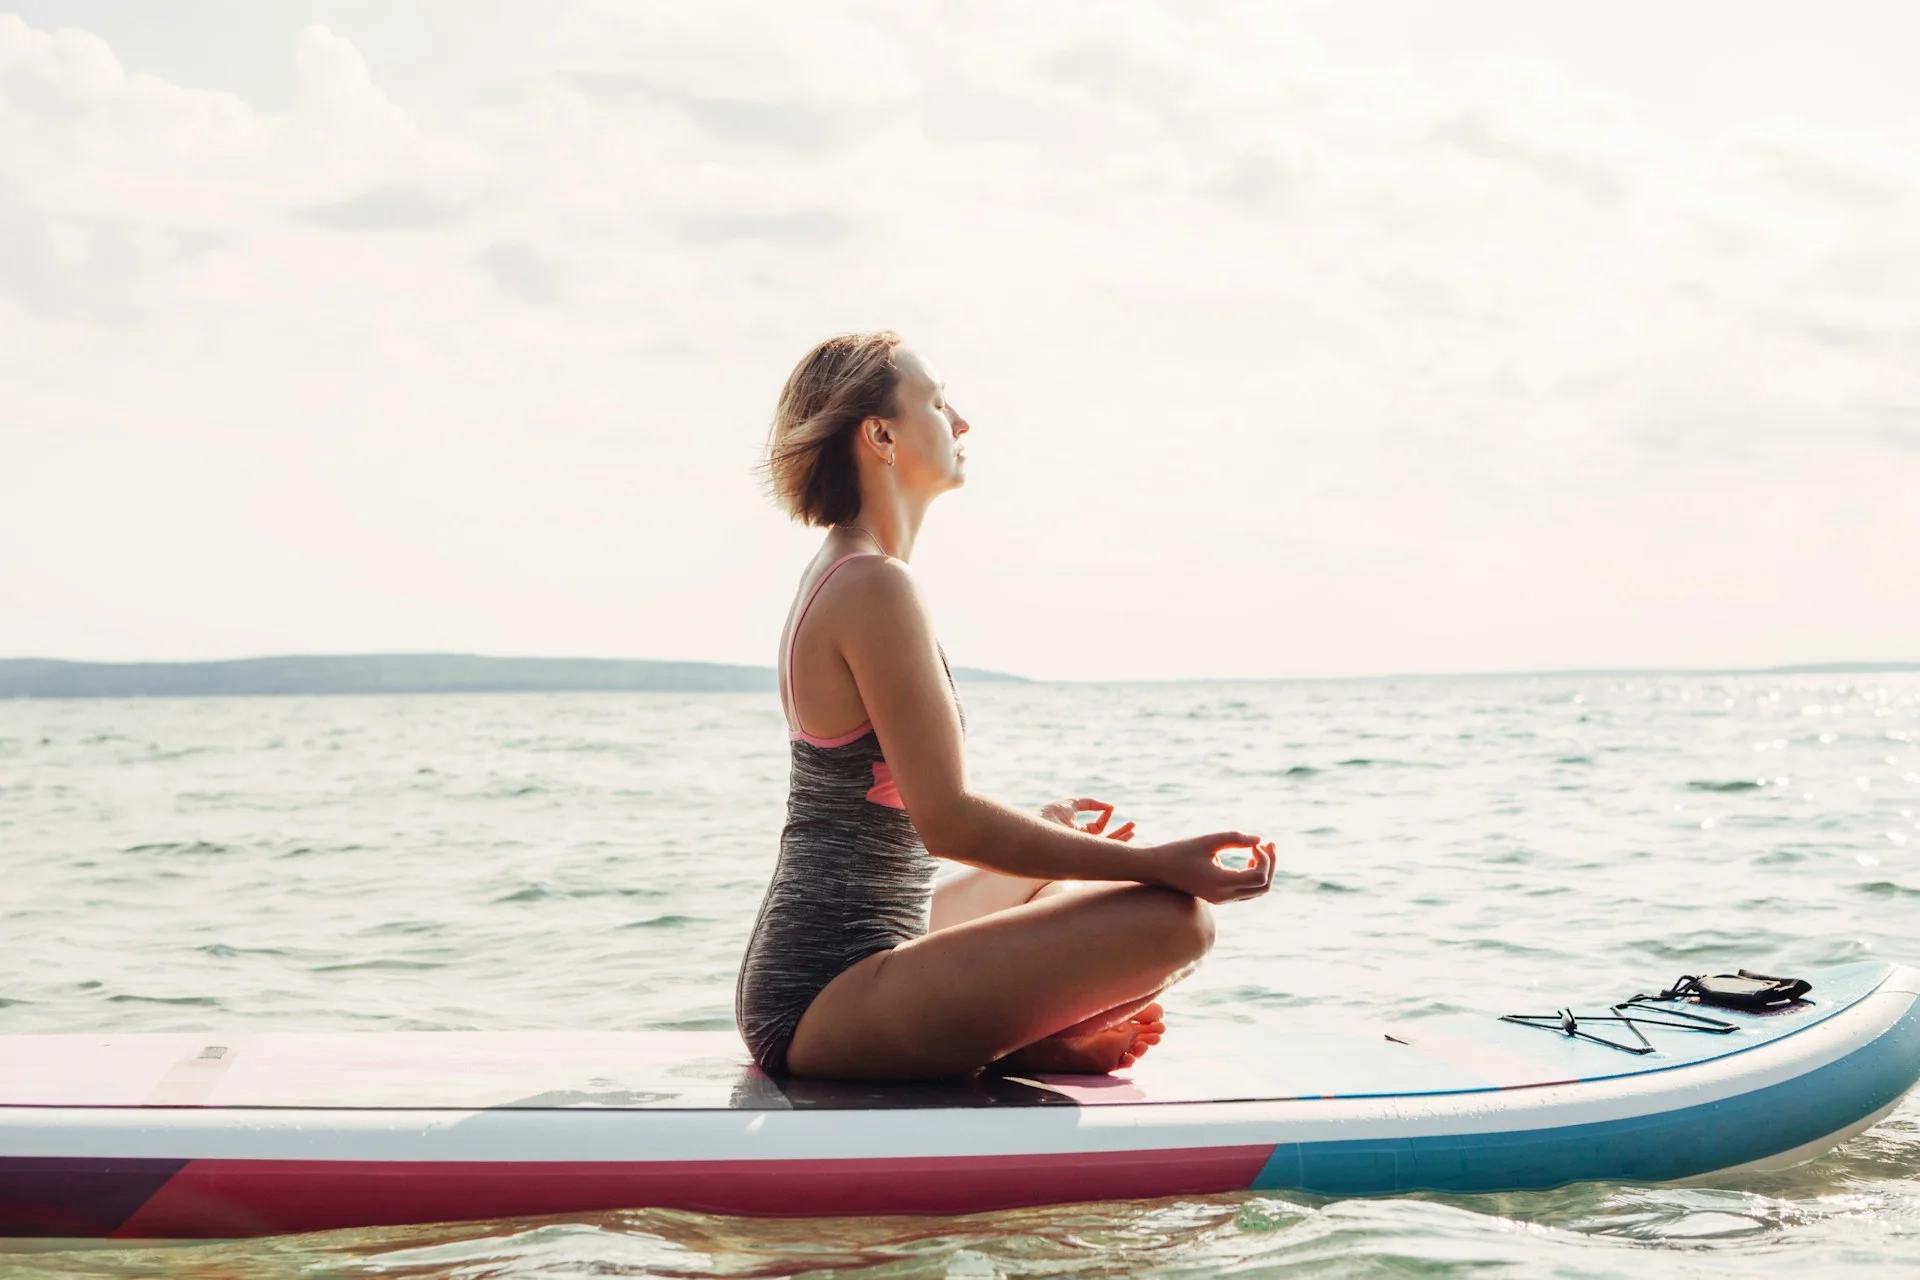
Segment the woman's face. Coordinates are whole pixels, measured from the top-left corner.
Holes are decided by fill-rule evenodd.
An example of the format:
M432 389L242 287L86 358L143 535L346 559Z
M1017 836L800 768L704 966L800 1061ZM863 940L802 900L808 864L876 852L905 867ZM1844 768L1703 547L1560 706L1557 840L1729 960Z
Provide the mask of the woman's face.
M960 439L971 427L946 398L943 386L936 373L912 350L902 347L895 354L895 364L900 374L896 412L888 425L894 444L895 468L902 482L938 493L963 485L965 454Z

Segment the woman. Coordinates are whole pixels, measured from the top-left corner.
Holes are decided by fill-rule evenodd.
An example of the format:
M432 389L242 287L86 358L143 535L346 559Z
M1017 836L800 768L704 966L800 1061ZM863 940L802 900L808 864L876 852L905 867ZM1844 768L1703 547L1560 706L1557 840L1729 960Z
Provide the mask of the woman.
M892 332L841 335L817 345L789 376L774 416L766 468L775 496L793 517L828 530L790 612L781 648L780 685L792 743L791 795L776 868L753 931L736 988L736 1018L756 1062L767 1072L811 1077L921 1079L963 1075L992 1064L1021 1071L1106 1072L1133 1063L1164 1031L1157 994L1192 970L1213 941L1209 904L1258 897L1270 887L1274 849L1248 833L1226 832L1145 848L1074 826L1076 811L1109 808L1087 797L1062 802L1033 817L971 792L964 773L961 710L907 563L931 501L965 482L962 438L969 430L931 369ZM934 891L934 854L973 868ZM1250 866L1227 868L1215 855L1232 847L1252 849Z

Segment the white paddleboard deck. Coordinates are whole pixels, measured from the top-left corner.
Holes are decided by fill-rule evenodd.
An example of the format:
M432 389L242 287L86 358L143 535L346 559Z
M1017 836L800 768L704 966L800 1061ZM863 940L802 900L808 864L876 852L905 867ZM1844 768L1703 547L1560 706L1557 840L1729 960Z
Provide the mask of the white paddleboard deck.
M1738 1027L1728 1036L1653 1030L1654 1052L1640 1056L1483 1015L1342 1030L1180 1032L1129 1071L1106 1077L1000 1077L920 1086L772 1080L751 1067L732 1032L258 1033L0 1037L0 1235L132 1238L241 1235L332 1227L661 1205L730 1213L955 1212L1059 1201L1280 1188L1339 1194L1526 1189L1588 1179L1670 1180L1774 1160L1808 1158L1890 1109L1920 1074L1920 980L1900 966L1864 963L1817 972L1811 1000L1763 1015L1708 1010Z

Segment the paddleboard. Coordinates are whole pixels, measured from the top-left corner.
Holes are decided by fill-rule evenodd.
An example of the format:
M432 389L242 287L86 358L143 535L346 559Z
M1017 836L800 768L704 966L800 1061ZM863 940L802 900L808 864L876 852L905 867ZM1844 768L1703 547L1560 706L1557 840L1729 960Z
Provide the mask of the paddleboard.
M1864 962L1815 972L1810 999L1765 1014L1706 1010L1736 1026L1726 1035L1651 1029L1645 1055L1475 1014L1291 1030L1179 1029L1134 1068L1111 1076L990 1077L945 1084L851 1084L770 1079L751 1067L733 1032L289 1033L0 1036L0 1235L41 1241L236 1237L348 1227L657 1207L743 1215L958 1213L1051 1203L1267 1189L1336 1195L1529 1190L1588 1180L1666 1181L1811 1159L1887 1115L1920 1076L1920 974L1906 967Z

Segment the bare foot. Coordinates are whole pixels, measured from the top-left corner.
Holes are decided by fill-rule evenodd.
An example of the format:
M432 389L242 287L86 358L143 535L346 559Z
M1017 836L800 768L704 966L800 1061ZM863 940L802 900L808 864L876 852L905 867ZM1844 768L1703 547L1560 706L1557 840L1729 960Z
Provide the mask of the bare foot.
M1133 1065L1165 1034L1164 1008L1156 1002L1107 1028L1077 1035L1056 1035L1027 1046L999 1060L994 1066L1038 1073L1067 1074L1104 1074Z

